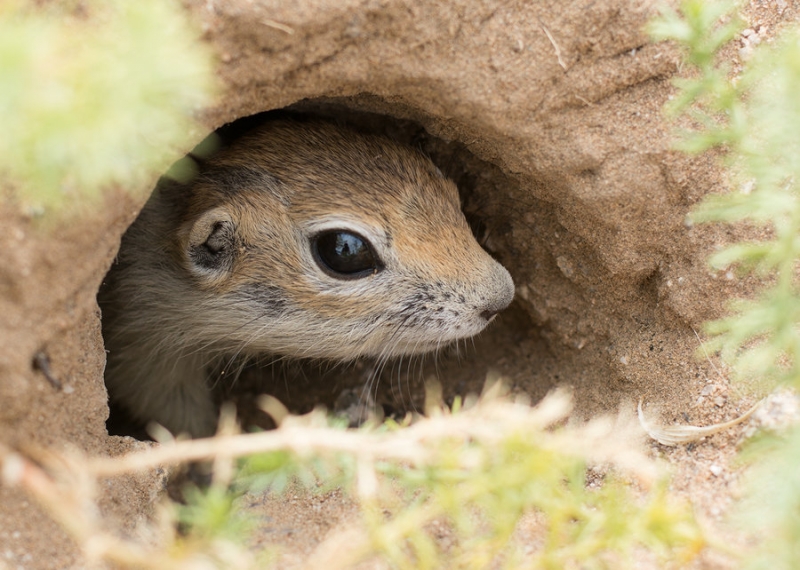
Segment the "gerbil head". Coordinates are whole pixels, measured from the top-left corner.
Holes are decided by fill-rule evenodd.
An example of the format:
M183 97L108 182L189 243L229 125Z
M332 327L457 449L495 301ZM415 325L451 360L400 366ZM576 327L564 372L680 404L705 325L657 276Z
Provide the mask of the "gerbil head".
M361 135L325 124L280 121L265 124L204 162L197 176L186 185L175 185L165 192L180 192L186 201L175 221L175 272L191 285L193 298L199 299L189 319L207 319L198 342L251 353L268 352L291 356L348 359L363 355L384 356L425 352L480 332L513 298L514 288L509 273L486 253L475 240L460 209L457 188L421 153L379 137Z

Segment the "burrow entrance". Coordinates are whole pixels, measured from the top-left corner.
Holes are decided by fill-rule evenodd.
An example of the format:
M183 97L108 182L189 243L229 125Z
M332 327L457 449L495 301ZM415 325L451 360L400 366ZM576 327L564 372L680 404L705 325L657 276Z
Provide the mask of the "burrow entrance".
M363 405L395 417L423 408L427 382L438 381L448 404L457 396L480 393L490 371L504 378L513 391L525 393L535 402L559 384L574 388L578 412L585 417L616 410L620 403L646 393L664 395L665 385L655 381L669 365L699 377L704 370L683 355L685 329L659 301L663 282L657 263L646 267L637 275L616 276L605 267L601 253L604 232L598 232L598 242L593 244L591 227L576 231L565 223L565 204L558 201L560 182L552 179L510 175L496 165L476 157L463 141L447 141L431 135L417 122L351 108L347 99L304 100L287 109L390 138L422 150L459 188L463 210L479 243L509 270L518 289L514 303L485 331L476 338L445 348L437 354L396 359L379 368L370 359L337 365L316 361L288 361L269 355L223 377L211 377L217 402L234 401L246 423L269 427L272 422L255 407L257 395L264 393L278 397L293 413L304 413L319 405L344 413L359 414ZM144 437L143 426L135 426L121 410L112 407L108 425L110 433ZM244 129L256 116L237 120L233 130ZM590 225L595 216L590 212L583 216ZM590 178L597 173L588 171L582 175ZM666 387L673 398L677 391Z

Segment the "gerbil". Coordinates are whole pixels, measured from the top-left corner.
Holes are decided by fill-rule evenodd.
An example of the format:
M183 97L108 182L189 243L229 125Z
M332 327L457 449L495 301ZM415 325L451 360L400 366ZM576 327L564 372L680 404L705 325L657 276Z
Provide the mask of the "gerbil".
M119 255L99 295L108 360L105 377L110 397L140 422L156 421L174 433L186 432L195 437L212 435L217 418L206 376L214 364L237 355L269 354L346 361L363 356L382 357L423 353L478 333L513 299L514 289L510 274L477 244L461 211L456 187L422 153L381 137L362 135L323 122L268 121L205 159L191 161L194 172L187 182L164 177L123 239Z

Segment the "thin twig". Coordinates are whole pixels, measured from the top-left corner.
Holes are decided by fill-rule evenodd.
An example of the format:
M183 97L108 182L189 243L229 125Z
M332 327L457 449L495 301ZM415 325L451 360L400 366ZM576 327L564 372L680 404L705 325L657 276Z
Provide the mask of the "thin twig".
M711 366L721 379L724 380L725 378L720 371L715 365L706 349L705 345L696 330L692 326L692 330L698 340L699 346L703 352L707 360Z
M85 478L86 474L75 464L65 464L66 469L59 469L60 475L68 477L70 481L60 481L52 477L40 466L18 453L0 444L0 482L11 487L20 487L37 500L46 510L75 540L90 561L104 560L114 562L126 567L161 568L165 570L177 566L170 563L169 557L142 548L138 545L108 532L107 523L100 519L95 508L94 481Z
M295 30L287 25L275 21L270 19L264 19L260 21L265 25L272 28L285 32L289 35L293 35L295 32Z
M424 419L402 430L380 433L334 430L324 425L286 425L293 422L283 422L279 429L265 432L233 435L218 435L212 438L169 442L143 451L112 458L98 457L86 459L87 470L100 478L149 469L159 466L223 458L231 458L282 450L290 450L301 455L328 452L349 453L365 459L390 459L418 464L426 460L433 451L425 443L445 438L478 439L489 443L501 440L512 429L532 430L545 428L566 416L570 409L569 397L552 395L537 405L533 414L528 406L504 403L486 403L453 416L448 415ZM314 422L314 417L304 419L305 424Z
M548 29L543 24L539 24L551 43L555 51L559 65L566 71L567 67L562 59L561 55L561 51Z

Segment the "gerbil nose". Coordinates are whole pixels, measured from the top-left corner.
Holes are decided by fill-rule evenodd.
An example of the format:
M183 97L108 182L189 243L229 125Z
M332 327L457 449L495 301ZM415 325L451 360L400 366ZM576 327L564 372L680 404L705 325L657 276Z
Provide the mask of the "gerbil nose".
M493 309L487 309L480 313L480 316L486 320L486 321L490 321L498 314L499 310Z
M487 304L487 306L480 312L480 316L488 322L490 322L496 315L510 304L511 298L503 297Z
M512 302L514 295L514 286L510 275L507 270L495 261L494 266L495 275L494 284L495 293L486 301L479 314L484 319L489 322L501 311L508 307Z

